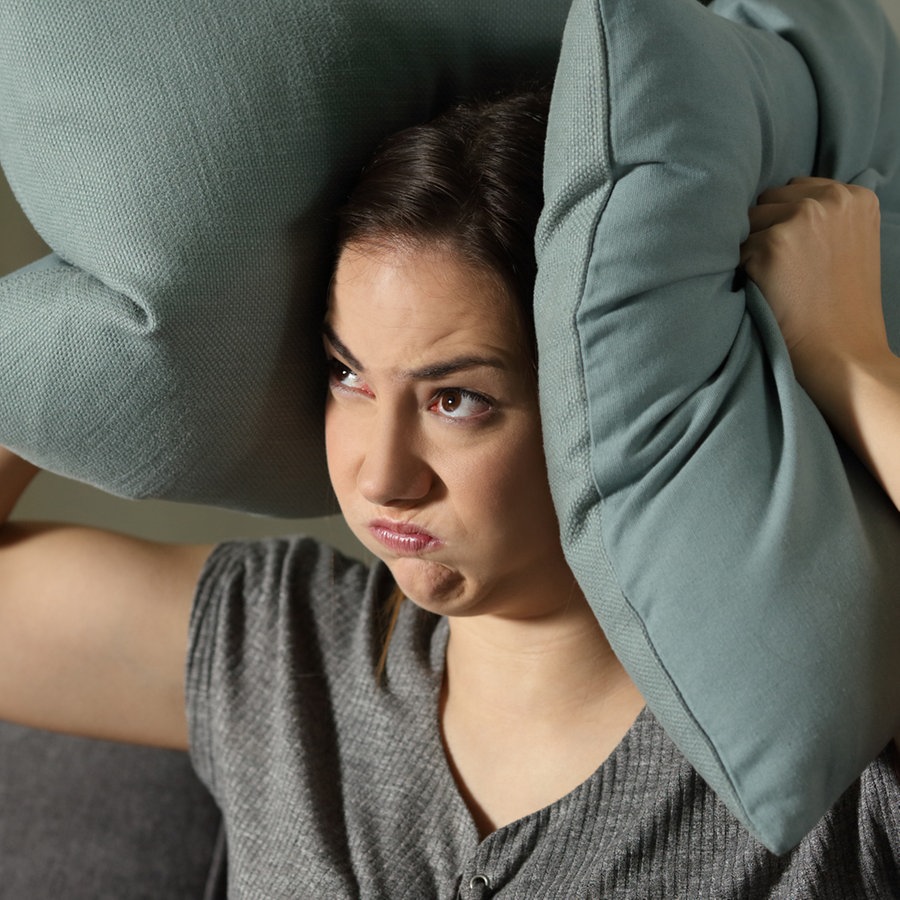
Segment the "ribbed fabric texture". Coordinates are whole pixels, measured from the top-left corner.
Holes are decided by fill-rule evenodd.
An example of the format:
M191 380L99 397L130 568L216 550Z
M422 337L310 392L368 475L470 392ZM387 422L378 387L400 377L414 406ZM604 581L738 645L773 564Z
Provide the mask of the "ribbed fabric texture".
M646 709L611 756L589 780L553 804L480 840L445 761L438 726L437 708L447 634L446 622L405 604L393 638L386 679L380 686L374 672L380 644L379 608L391 585L386 569L349 562L313 541L297 539L222 546L215 551L202 575L194 611L188 667L188 701L194 763L222 807L228 835L230 894L238 898L383 898L409 900L456 898L685 898L818 898L888 898L900 895L900 786L886 756L877 761L790 856L775 857L749 835L693 770Z

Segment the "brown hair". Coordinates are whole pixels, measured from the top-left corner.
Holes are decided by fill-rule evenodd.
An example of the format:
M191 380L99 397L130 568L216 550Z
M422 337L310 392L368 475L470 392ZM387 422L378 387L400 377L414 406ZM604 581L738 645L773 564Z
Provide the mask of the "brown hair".
M536 269L534 237L543 202L543 154L550 90L543 88L504 95L497 99L459 103L431 121L393 134L379 147L337 216L337 252L350 244L389 245L406 244L413 248L445 245L471 265L499 277L518 308L532 357L536 361L532 302ZM377 669L379 678L384 672L390 638L404 595L395 588L385 606L385 639Z
M393 134L378 148L337 217L337 251L350 244L407 244L415 248L443 243L472 265L499 276L520 309L534 351L532 298L536 271L534 236L543 204L542 177L544 144L550 89L537 89L506 95L497 99L460 103L429 122Z

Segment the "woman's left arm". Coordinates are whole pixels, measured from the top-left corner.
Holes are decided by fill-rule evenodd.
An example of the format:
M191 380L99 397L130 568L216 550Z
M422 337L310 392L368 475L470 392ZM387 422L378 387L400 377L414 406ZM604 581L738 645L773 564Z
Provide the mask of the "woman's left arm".
M749 277L758 284L773 310L787 344L797 378L834 429L842 436L878 479L895 504L900 509L900 359L889 349L882 307L880 276L880 217L877 196L866 189L824 179L804 178L762 194L759 205L750 210L751 233L742 248L742 263Z
M880 272L880 216L877 197L866 189L822 179L804 178L764 193L750 213L751 233L741 249L741 261L749 277L759 286L773 310L788 347L796 377L829 422L862 459L900 510L900 359L889 349L882 307ZM900 750L900 732L893 741Z

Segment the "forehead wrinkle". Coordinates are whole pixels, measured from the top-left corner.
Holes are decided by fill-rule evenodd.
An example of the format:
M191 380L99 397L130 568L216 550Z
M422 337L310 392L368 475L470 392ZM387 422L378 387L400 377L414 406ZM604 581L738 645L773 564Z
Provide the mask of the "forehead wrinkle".
M396 376L398 380L436 380L465 371L480 368L489 368L505 372L511 370L509 365L501 356L484 356L468 354L410 369L401 370ZM329 323L325 322L323 326L323 334L346 362L361 373L365 371L363 364L339 337Z
M378 317L378 305L372 306L373 292L377 300L388 303L389 321L397 323L403 333L388 356L391 361L389 376L397 380L436 380L461 371L481 368L505 375L519 370L519 342L507 339L520 334L521 320L506 286L493 271L472 265L444 246L416 247L348 244L342 251L332 281L323 332L348 365L361 372L366 368L335 331L336 324L344 325L341 298L346 287L356 317L366 314ZM373 363L370 352L374 346L376 358L383 357L363 326L365 322L351 321L351 340L364 342L356 348ZM426 319L416 315L423 295L427 305L437 303L435 315ZM461 309L462 326L455 315L448 318L447 309ZM423 328L421 343L416 338L415 329ZM469 321L474 315L477 328ZM357 289L363 287L365 300Z
M409 370L403 370L400 374L400 378L415 380L436 380L463 371L478 368L491 368L503 371L508 371L509 367L500 357L487 357L467 355Z

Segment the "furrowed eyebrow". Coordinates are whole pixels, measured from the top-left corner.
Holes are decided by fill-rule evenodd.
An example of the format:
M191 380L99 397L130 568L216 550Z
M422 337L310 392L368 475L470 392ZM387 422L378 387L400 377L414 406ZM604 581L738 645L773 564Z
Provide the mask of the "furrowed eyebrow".
M462 356L443 362L413 370L407 370L402 373L402 377L415 380L437 380L459 372L475 368L493 368L504 371L509 368L501 359L494 357Z
M508 371L509 365L500 357L465 355L415 369L401 371L399 378L406 380L438 380L459 372L475 368L492 368L503 371ZM355 371L362 374L365 368L339 337L330 325L326 323L323 326L323 333L334 348Z
M323 334L335 349L353 369L360 373L363 371L363 366L336 334L331 326L327 322L323 324Z

